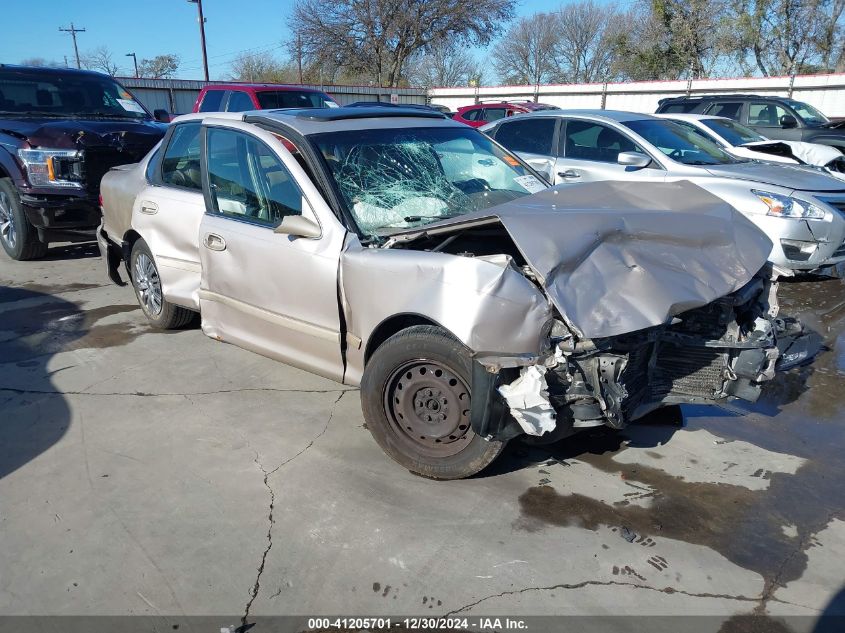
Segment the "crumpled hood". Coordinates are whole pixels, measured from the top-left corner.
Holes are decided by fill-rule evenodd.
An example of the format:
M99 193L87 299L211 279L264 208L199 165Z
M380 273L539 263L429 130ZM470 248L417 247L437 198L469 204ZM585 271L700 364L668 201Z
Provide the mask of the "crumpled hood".
M843 190L842 182L807 166L746 162L726 165L715 165L707 166L705 170L713 175L723 177L779 186L784 188L802 191L827 192Z
M675 315L709 303L744 286L766 264L772 245L767 236L730 205L690 182L650 183L632 181L563 185L477 213L427 226L425 232L451 232L455 226L488 223L492 215L503 225L559 312L583 337L598 338L623 334L666 323Z
M167 128L166 125L153 121L100 120L40 118L24 118L22 119L0 119L0 132L6 132L25 140L33 147L64 149L83 149L90 146L142 147L151 148L162 138Z
M795 157L811 165L823 166L834 160L843 156L841 152L835 148L831 146L814 143L798 141L759 141L757 142L747 143L742 146L753 150L761 151L761 155L765 156L765 147L775 145L786 145Z

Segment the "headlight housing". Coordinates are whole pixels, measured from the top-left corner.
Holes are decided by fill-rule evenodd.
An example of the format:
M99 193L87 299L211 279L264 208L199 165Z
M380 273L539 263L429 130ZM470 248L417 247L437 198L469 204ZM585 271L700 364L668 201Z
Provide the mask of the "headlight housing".
M77 150L41 149L18 149L18 156L26 168L28 182L35 187L83 188L84 176L82 158L82 152Z
M819 220L830 219L830 216L821 208L813 204L793 197L757 190L752 190L752 193L765 203L768 208L767 215L778 217L802 219L812 219Z

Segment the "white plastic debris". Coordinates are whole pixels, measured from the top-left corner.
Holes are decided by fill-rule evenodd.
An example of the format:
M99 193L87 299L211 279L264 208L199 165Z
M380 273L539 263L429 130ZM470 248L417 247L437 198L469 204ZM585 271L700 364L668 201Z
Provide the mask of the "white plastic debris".
M556 425L556 415L548 397L548 387L545 376L547 368L542 366L530 366L522 369L520 377L508 384L499 387L498 391L505 399L513 416L527 434L535 436L540 436L553 430Z

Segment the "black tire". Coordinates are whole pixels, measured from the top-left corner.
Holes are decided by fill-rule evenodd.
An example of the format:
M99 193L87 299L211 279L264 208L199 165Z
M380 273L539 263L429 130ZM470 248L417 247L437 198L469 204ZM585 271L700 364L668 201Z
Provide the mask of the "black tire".
M434 326L415 326L402 331L385 341L372 355L364 370L361 388L362 407L367 426L379 446L395 461L413 473L429 478L442 480L459 479L474 475L494 461L504 449L505 442L488 441L476 435L469 426L471 359L469 350L442 329Z
M143 239L139 239L134 244L131 251L129 268L132 284L140 306L146 317L154 327L161 329L177 329L183 327L193 320L195 316L194 312L183 307L172 304L164 299L157 267L151 251Z
M23 210L18 193L12 182L9 178L0 178L0 244L8 255L14 260L21 261L36 259L44 256L47 252L48 244L39 240L37 231L29 222Z

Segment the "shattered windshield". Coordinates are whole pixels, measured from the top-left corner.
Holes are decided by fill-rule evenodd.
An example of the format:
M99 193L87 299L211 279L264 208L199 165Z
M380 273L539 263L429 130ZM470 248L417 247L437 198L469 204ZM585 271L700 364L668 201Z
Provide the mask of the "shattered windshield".
M324 160L348 209L363 233L371 235L386 235L396 230L413 227L489 208L546 188L547 184L537 178L515 158L495 145L490 139L472 128L432 127L377 129L327 133L310 136Z

